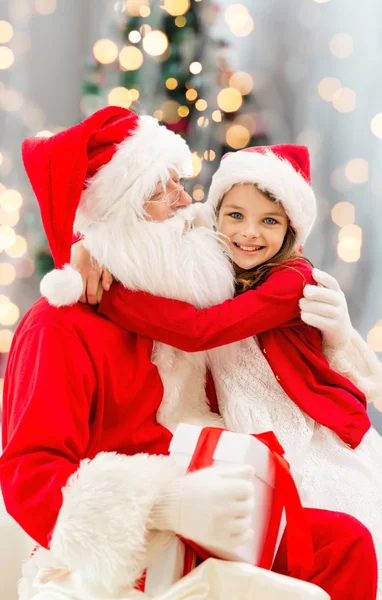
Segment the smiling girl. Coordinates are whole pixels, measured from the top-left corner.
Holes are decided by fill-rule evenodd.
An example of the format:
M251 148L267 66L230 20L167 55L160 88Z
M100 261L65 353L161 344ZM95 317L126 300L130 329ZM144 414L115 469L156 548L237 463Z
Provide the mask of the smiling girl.
M210 365L217 394L219 410L228 429L250 433L273 430L280 441L292 466L303 474L301 496L304 506L347 512L362 521L372 532L380 562L382 554L382 439L371 426L367 413L365 396L354 383L331 368L322 348L322 338L319 330L306 324L313 309L310 299L301 300L304 287L309 284L304 296L309 297L309 286L315 285L312 264L302 256L301 251L315 219L317 204L310 184L309 153L305 147L279 146L267 148L254 148L227 155L213 179L208 202L216 215L217 227L229 249L235 269L237 297L215 307L198 310L187 303L130 291L117 284L102 299L99 312L130 330L188 352L209 350ZM327 303L327 317L332 316L330 302L332 290L322 289L322 300ZM378 359L369 357L369 371L380 373ZM380 577L379 593L382 598L382 581ZM302 323L301 308L305 314Z

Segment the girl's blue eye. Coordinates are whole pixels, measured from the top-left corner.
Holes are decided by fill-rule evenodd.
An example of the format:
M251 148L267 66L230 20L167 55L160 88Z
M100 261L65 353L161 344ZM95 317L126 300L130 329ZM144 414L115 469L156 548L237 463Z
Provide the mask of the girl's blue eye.
M270 225L275 224L278 222L274 219L269 217L270 218L265 218L264 221L265 223Z
M242 218L242 214L238 212L232 212L234 213L230 213L229 216L235 219L240 219Z

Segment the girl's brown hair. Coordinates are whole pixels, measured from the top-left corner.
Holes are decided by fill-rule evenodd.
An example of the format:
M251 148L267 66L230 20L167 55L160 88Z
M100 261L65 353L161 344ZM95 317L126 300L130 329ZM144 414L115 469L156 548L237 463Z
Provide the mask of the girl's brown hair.
M252 289L254 289L265 282L274 268L287 262L299 259L307 260L311 264L296 248L296 234L289 222L282 246L277 254L266 262L249 270L242 269L234 263L236 296ZM273 202L277 202L274 197L267 193L259 190ZM217 216L223 201L222 197L217 208ZM291 264L289 268L296 270Z

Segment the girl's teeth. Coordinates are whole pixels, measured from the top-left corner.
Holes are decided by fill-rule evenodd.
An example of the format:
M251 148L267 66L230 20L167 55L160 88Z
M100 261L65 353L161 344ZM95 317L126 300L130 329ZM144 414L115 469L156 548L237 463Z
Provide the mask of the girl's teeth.
M239 248L245 251L256 251L262 248L262 246L253 246L249 247L236 244Z

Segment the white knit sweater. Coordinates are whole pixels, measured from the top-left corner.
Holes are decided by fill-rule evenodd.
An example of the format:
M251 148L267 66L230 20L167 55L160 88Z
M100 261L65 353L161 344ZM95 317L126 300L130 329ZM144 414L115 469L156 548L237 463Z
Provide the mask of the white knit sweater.
M228 429L245 433L256 433L273 430L285 450L287 460L303 477L300 492L304 506L345 512L357 518L367 526L372 533L377 551L381 573L379 577L378 600L382 600L382 438L372 427L365 436L362 442L355 450L351 449L332 431L316 422L297 407L280 386L254 337L227 347L210 351L209 357L221 413Z

